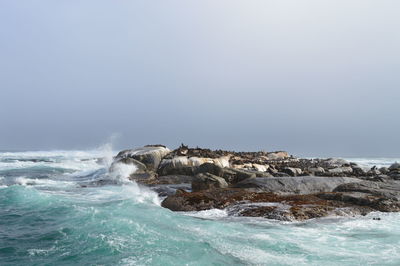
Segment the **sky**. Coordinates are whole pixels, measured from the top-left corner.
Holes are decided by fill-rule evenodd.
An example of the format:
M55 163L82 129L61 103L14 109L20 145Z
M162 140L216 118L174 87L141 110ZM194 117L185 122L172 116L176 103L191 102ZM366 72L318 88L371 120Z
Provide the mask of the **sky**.
M119 0L40 0L0 0L0 150L91 149L112 139L116 150L161 143L173 148L183 143L194 146L246 151L265 150L286 150L295 155L313 156L400 157L400 1L396 0L241 0L155 0L151 1Z

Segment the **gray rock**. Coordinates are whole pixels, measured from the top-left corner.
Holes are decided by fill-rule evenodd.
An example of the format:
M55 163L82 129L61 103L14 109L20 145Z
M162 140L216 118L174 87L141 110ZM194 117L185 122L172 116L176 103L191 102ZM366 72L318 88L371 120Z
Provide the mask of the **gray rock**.
M324 168L320 167L310 167L309 169L308 167L308 172L314 175L323 175L325 172Z
M145 147L127 150L122 151L116 156L115 160L120 160L126 158L132 158L145 164L148 169L151 170L156 170L158 167L163 157L170 153L171 151L167 148L163 146L145 146Z
M388 174L389 173L389 169L386 167L383 167L379 168L379 171L383 174Z
M395 163L390 166L389 168L390 172L391 170L400 169L400 163L395 162Z
M387 199L391 199L400 200L400 181L387 180L389 181L381 182L367 181L352 183L348 183L342 184L335 188L333 192L361 192L370 194L375 196L379 196L383 197Z
M344 165L349 165L349 162L343 159L337 158L331 158L324 160L324 164L326 164L328 168L335 168L340 167Z
M371 168L367 173L367 175L372 176L377 176L383 174L376 168Z
M291 176L297 176L302 174L303 172L300 168L286 167L281 171Z
M298 177L279 177L257 178L248 179L238 183L233 187L246 189L257 192L271 192L281 194L310 194L324 192L329 192L333 191L336 187L342 184L354 182L360 182L360 179L345 177L329 177L307 176L302 176Z
M200 174L196 175L192 182L192 190L193 192L218 188L226 188L228 187L228 183L226 182L224 178L208 173L203 173L205 174Z
M196 173L197 174L204 173L208 173L221 177L223 177L227 183L232 184L239 182L248 178L255 178L257 173L253 172L239 169L229 168L223 168L214 164L210 163L204 163L197 168Z
M365 176L366 174L365 170L361 167L355 164L350 167L352 167L352 171L354 175L359 176Z

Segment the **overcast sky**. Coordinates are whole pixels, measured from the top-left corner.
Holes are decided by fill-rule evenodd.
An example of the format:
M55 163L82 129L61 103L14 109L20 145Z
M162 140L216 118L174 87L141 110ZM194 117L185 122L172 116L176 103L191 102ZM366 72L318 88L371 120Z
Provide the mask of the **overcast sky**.
M286 150L297 155L320 156L400 156L400 1L376 0L311 1L305 0L245 0L241 1L227 0L136 1L128 0L91 1L53 0L30 1L0 0L0 150L61 149L84 149L96 147L115 135L116 149L133 147L151 143L162 143L174 148L182 142L194 146L243 150Z

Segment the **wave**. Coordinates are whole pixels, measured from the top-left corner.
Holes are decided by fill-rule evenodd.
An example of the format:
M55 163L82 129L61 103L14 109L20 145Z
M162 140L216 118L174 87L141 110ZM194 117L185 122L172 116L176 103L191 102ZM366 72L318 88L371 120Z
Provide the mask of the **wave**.
M114 153L108 148L102 151L72 151L9 153L0 153L0 199L0 261L6 265L69 265L73 264L134 265L180 265L185 264L208 265L254 265L277 264L322 265L387 264L398 265L400 261L400 218L399 213L371 213L364 217L336 217L293 223L268 220L262 218L234 217L228 216L226 210L209 210L197 212L176 213L160 207L160 199L156 193L132 181L127 177L136 169L131 166L119 165L113 173L107 173ZM393 163L393 159L380 159L371 162ZM14 162L20 168L12 168Z

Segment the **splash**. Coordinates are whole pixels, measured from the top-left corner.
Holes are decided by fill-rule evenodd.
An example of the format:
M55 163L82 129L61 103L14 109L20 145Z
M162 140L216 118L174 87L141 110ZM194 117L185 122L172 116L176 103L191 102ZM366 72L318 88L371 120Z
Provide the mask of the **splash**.
M110 178L113 180L123 184L130 183L129 177L136 172L137 168L136 166L132 164L116 163L114 165L113 163L112 169L109 173Z

